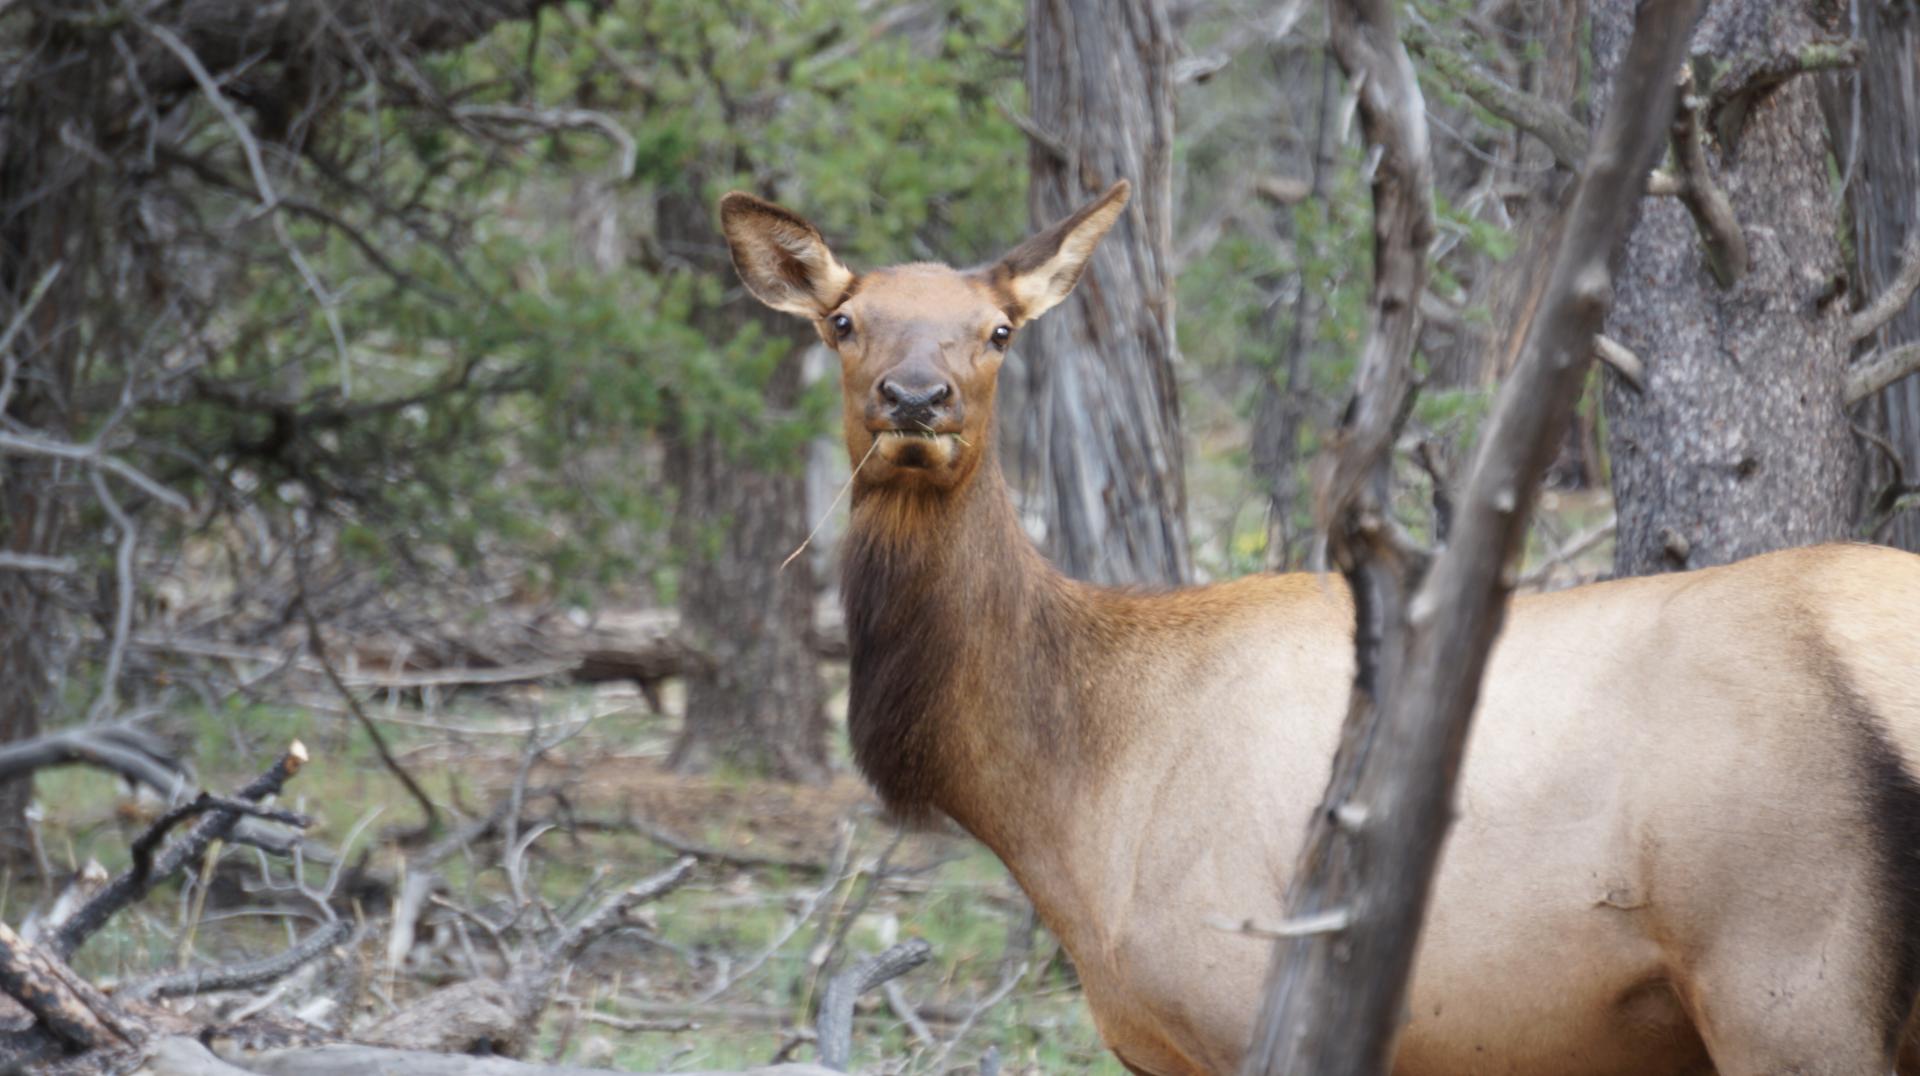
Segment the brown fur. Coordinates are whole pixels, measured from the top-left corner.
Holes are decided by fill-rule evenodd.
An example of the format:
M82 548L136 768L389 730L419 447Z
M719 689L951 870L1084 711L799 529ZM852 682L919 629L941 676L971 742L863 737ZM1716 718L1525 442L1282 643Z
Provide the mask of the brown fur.
M1516 601L1492 657L1462 777L1458 820L1440 868L1394 1066L1397 1076L1546 1073L1556 1076L1652 1076L1886 1073L1910 1037L1920 952L1920 631L1920 557L1865 547L1830 545L1682 575L1625 580ZM946 812L996 851L1074 958L1099 1028L1131 1071L1170 1076L1232 1070L1249 1036L1268 945L1208 923L1275 916L1337 737L1352 671L1353 604L1336 578L1270 575L1160 594L1099 589L1062 578L1032 548L1013 513L992 447L997 325L1017 326L1057 299L1117 212L1110 197L983 271L918 264L870 274L841 289L767 279L748 284L822 296L805 316L853 323L840 348L849 454L858 464L843 583L853 660L849 729L858 763L892 807L912 817ZM898 370L951 383L954 398L926 423L934 438L905 438L877 385ZM751 217L736 218L729 239L757 244ZM774 263L735 249L743 274ZM827 265L824 242L795 263ZM783 250L796 233L776 219Z

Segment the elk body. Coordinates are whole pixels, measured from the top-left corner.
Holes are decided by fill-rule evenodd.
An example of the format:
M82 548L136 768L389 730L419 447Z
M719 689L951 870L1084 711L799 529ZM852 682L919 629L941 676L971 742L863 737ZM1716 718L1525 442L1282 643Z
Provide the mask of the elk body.
M1128 198L1125 183L981 270L915 263L855 276L801 217L742 193L722 200L723 224L742 280L767 305L809 319L843 360L845 439L856 470L843 585L853 662L848 728L860 768L900 814L947 813L1000 856L1073 957L1102 1036L1132 1071L1164 1075L1232 1072L1248 1043L1270 945L1208 924L1276 916L1336 743L1352 673L1352 606L1337 577L1281 574L1156 594L1097 588L1062 578L1022 534L994 452L995 379L1012 333L1064 297ZM1920 724L1920 557L1872 547L1830 545L1687 574L1624 580L1516 600L1488 670L1450 837L1421 943L1394 1071L1401 1076L1532 1073L1560 1076L1889 1072L1906 1041L1920 978Z

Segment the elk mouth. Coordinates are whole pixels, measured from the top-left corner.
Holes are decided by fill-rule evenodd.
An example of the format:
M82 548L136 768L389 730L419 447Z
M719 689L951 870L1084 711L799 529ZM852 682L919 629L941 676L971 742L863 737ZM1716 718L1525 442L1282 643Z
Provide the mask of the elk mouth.
M924 429L883 429L874 431L875 453L892 466L906 468L933 468L951 465L957 457L960 446L966 443L959 432Z

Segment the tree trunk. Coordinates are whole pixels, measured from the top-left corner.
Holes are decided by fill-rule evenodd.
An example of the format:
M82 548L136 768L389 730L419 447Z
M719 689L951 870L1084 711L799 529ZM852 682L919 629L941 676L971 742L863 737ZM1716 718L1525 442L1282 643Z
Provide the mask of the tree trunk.
M1854 294L1861 301L1882 293L1899 269L1903 246L1914 234L1915 215L1920 213L1920 6L1871 2L1860 5L1856 35L1867 47L1857 75L1857 144L1849 148L1853 170L1852 205L1856 266ZM1864 407L1864 417L1899 454L1906 484L1920 483L1920 376L1910 376L1887 388ZM1920 304L1911 303L1863 346L1886 349L1920 340ZM1889 527L1875 538L1906 549L1920 552L1920 512L1909 510L1891 518ZM1870 455L1869 495L1877 493L1895 478L1892 466L1878 452Z
M1764 551L1846 536L1853 513L1855 450L1841 396L1849 351L1845 304L1826 301L1844 270L1833 208L1829 151L1812 77L1789 77L1764 89L1747 73L1750 60L1799 56L1808 40L1831 31L1813 12L1838 7L1809 0L1717 0L1703 19L1693 46L1717 60L1718 84L1754 90L1742 127L1731 108L1704 117L1702 127L1721 136L1704 150L1706 172L1729 199L1748 250L1749 269L1724 288L1717 282L1695 223L1678 197L1647 198L1631 239L1607 333L1641 357L1647 370L1644 394L1609 377L1606 401L1619 525L1615 569L1625 576L1723 563ZM1592 26L1598 89L1609 85L1631 27L1635 5L1629 0L1594 0Z
M1179 584L1191 575L1174 354L1174 297L1171 269L1172 33L1159 0L1031 0L1026 50L1028 91L1037 134L1030 149L1030 215L1037 228L1062 218L1118 178L1131 179L1136 192L1132 204L1093 256L1075 294L1025 332L1017 345L1030 370L1025 425L1050 555L1070 575L1099 582Z
M16 84L0 118L0 288L0 327L15 323L38 284L50 281L3 358L14 364L1 376L10 391L3 392L5 417L32 431L65 439L72 425L68 409L85 334L77 326L85 313L83 281L100 258L95 242L97 166L79 149L94 139L108 81L100 56L90 53L56 77ZM54 699L51 687L58 637L48 575L0 569L0 745L37 736ZM0 454L0 550L43 557L65 554L79 483L44 457ZM33 792L31 777L0 784L0 869L31 863L24 812ZM76 137L62 138L63 127L70 127Z
M757 774L802 781L824 780L829 772L824 694L813 637L815 575L807 555L786 559L807 538L805 468L752 458L752 451L729 445L713 430L673 439L668 464L678 495L674 541L689 556L681 571L678 599L684 633L703 656L686 674L686 713L669 762L678 771L702 771L719 764ZM765 414L791 413L803 389L803 362L797 354L779 364L765 389Z

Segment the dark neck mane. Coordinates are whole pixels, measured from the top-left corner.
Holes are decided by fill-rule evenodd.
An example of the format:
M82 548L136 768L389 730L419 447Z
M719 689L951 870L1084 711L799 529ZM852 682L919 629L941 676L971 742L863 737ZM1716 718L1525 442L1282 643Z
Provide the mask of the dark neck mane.
M965 486L948 494L871 489L856 492L845 548L842 587L851 655L851 682L848 724L855 760L891 810L912 821L943 810L992 845L1012 834L990 834L1017 804L998 800L1029 795L1033 777L1071 765L1071 741L1063 735L1072 719L1070 661L1082 648L1080 588L1049 567L1019 527L996 460L988 456Z

